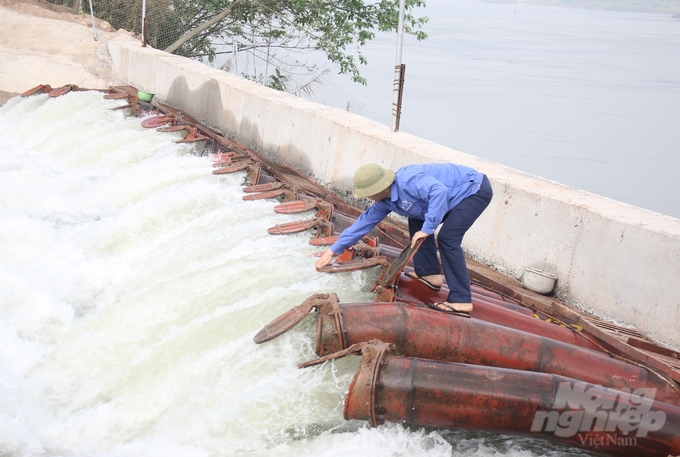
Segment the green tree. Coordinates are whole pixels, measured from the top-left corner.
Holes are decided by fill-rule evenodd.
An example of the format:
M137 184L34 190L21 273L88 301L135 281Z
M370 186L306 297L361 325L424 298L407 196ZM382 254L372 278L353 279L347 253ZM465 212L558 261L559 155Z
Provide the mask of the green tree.
M172 0L171 17L163 18L170 26L168 37L151 37L149 43L173 43L162 49L184 56L202 59L212 62L218 54L228 54L247 51L262 62L264 70L244 75L267 85L280 89L285 88L292 74L301 69L310 76L316 71L316 67L290 58L291 54L304 55L305 51L317 50L323 52L329 60L337 65L341 73L350 75L355 82L366 83L359 70L359 65L367 62L360 49L374 38L377 31L389 31L397 29L399 0L214 0ZM425 0L406 0L405 32L413 35L420 41L427 36L422 29L428 18L414 16L413 9L425 6ZM163 26L155 25L153 30L162 31Z

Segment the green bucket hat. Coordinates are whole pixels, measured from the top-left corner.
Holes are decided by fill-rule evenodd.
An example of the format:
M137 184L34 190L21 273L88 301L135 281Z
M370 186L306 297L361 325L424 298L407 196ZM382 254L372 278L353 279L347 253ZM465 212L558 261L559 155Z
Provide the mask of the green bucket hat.
M363 198L377 194L386 189L393 183L395 176L395 172L389 169L385 169L379 165L374 163L368 163L357 169L354 175L354 190L356 198Z

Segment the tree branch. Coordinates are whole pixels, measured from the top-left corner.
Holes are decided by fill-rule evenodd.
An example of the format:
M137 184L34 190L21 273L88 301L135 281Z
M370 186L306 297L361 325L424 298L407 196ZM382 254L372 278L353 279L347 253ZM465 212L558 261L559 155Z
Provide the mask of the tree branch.
M172 53L183 44L185 43L213 25L218 23L232 12L243 0L235 0L230 7L209 20L200 25L195 29L185 34L164 50L166 52Z

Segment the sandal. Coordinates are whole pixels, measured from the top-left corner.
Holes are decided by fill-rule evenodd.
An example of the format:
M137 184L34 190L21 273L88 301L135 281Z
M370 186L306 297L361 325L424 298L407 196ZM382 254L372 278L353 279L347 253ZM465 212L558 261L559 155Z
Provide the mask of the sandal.
M424 284L431 289L437 291L441 290L441 286L438 286L434 285L428 281L414 273L410 272L409 273L405 273L405 276L409 277L411 279L419 281Z
M471 312L458 310L454 308L452 304L447 302L440 302L436 303L426 303L426 305L432 309L442 312L457 315L462 317L471 318Z

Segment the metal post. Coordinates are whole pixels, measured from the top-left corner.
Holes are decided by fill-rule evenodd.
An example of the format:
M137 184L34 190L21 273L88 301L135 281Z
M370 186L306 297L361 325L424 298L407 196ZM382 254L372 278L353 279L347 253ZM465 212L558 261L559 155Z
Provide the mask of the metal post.
M396 114L396 122L393 126L393 131L398 131L400 126L400 122L402 102L403 91L405 74L405 64L402 64L396 67L399 76L398 83L398 87L396 91L398 95L397 99Z
M233 55L235 60L235 64L234 66L236 75L241 76L240 74L238 50L238 44L235 39L233 42Z
M395 68L394 91L392 113L392 131L398 131L401 112L401 102L403 87L403 69L406 67L401 63L402 55L404 24L404 20L405 0L400 0L398 23L398 35L397 52Z
M95 23L95 19L93 11L93 6L92 1L94 0L89 0L90 9L93 27L94 39L96 41L98 40L96 28Z
M142 42L142 47L146 47L146 0L142 0L142 17L141 22L142 22L141 26Z

